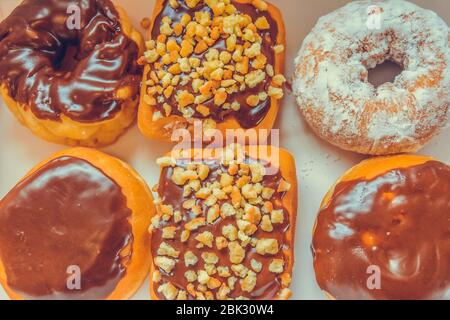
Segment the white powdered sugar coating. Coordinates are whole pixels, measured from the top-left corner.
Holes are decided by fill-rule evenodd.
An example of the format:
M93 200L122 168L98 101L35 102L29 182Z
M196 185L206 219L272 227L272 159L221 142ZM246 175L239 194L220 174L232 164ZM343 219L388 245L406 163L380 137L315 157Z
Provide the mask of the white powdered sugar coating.
M307 121L319 135L341 148L367 154L384 154L415 151L434 136L448 122L450 87L450 66L449 29L446 23L435 13L403 0L393 0L375 1L363 0L353 2L321 18L305 40L297 58L293 84L293 90L299 105ZM368 81L368 70L386 60L392 60L403 67L403 72L395 78L394 83L386 83L376 88Z

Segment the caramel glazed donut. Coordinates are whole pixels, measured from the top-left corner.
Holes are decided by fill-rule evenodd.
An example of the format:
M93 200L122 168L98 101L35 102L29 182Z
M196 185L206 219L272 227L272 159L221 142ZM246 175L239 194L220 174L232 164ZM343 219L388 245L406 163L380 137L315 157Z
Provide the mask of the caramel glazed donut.
M333 144L343 149L365 154L377 155L416 151L438 133L448 122L450 79L449 29L446 23L433 12L419 7L406 1L365 1L355 1L320 19L312 31L305 40L297 58L293 87L299 106L307 121L316 133ZM395 78L394 83L386 83L376 88L368 81L368 70L389 59L403 67L403 72ZM380 19L379 29L369 28L371 19L377 19L377 14Z
M134 121L138 101L141 70L136 61L142 52L143 42L141 35L133 29L123 9L114 5L108 0L71 1L67 0L29 0L21 3L0 25L0 90L9 108L20 122L30 129L35 135L52 142L70 145L97 146L112 143ZM80 19L80 25L76 25L77 15Z

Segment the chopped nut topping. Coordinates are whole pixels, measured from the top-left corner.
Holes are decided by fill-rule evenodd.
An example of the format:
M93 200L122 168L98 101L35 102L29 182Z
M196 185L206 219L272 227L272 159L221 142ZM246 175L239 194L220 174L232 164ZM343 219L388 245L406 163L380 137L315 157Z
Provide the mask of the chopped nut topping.
M291 284L291 280L292 282L291 276L288 272L284 273L280 276L282 285L286 287L289 287Z
M176 160L170 157L163 157L158 159L157 160L157 164L161 167L174 167L176 164Z
M200 284L207 284L210 278L210 277L206 271L204 270L199 270L197 274L197 279Z
M197 275L194 271L190 270L189 270L185 272L185 277L187 281L191 283L196 281L197 279Z
M213 224L219 217L220 213L220 209L219 209L218 205L216 205L214 206L209 208L207 212L207 221L209 224Z
M281 86L286 82L286 78L281 74L277 74L279 75L274 76L272 80L275 85Z
M228 244L230 259L231 263L235 264L239 264L240 263L244 260L245 256L245 250L236 242L231 242Z
M182 186L189 180L195 180L197 177L197 173L191 170L184 170L184 169L180 167L176 167L172 176L172 181L176 184Z
M216 274L217 273L217 269L215 264L205 264L204 267L205 271L207 271L208 275L210 275L211 276Z
M189 239L190 235L190 231L188 230L183 230L181 234L180 240L184 243L185 242Z
M255 25L258 29L265 30L270 29L270 25L267 20L263 15L262 17L260 17L255 21Z
M245 198L250 200L253 199L257 198L257 195L258 197L257 190L253 187L255 186L251 184L247 184L242 187L242 194Z
M173 174L152 191L165 193L161 186L172 184L171 188L179 188L176 204L170 205L164 203L164 199L168 199L168 194L161 195L154 201L159 211L153 219L149 232L158 233L161 242L153 254L156 271L152 277L153 282L158 285L158 294L167 299L243 299L252 298L251 294L257 286L259 277L270 275L281 284L280 293L288 287L291 281L290 274L285 269L286 259L282 250L286 245L281 237L290 216L280 204L285 192L289 191L291 185L280 177L276 179L266 177L266 167L262 162L245 159L244 163L237 162L236 157L238 148L230 147L214 165L186 163L181 166L176 160L169 157L158 160L161 166ZM212 50L207 53L210 60L221 54ZM241 290L241 297L233 293L238 285ZM207 20L206 17L195 16L192 21ZM180 262L182 268L176 268Z
M283 180L280 181L282 182L280 182L278 187L277 192L281 193L282 192L286 192L290 190L291 186L287 181Z
M257 207L248 203L246 204L245 205L244 210L245 214L243 218L248 221L254 224L258 224L260 222L261 218L261 216L260 209Z
M262 217L261 228L263 231L268 232L272 232L273 230L272 222L269 216L267 215L266 215Z
M284 222L284 215L283 210L273 210L271 213L271 222L274 224L280 224Z
M183 208L186 209L192 209L195 205L196 202L195 199L190 199L185 201L184 201L182 205Z
M205 180L208 177L209 173L209 166L202 164L201 163L198 167L198 176L201 180Z
M232 276L227 279L227 283L230 289L233 290L235 289L235 285L238 280L236 277Z
M276 87L270 86L268 91L268 95L273 98L278 99L278 100L283 98L284 94L282 89Z
M261 196L262 196L262 198L266 200L270 200L275 192L275 190L271 188L263 188Z
M175 227L166 227L162 229L162 237L165 239L174 239L175 237L175 233L177 228Z
M235 211L234 207L230 204L229 203L225 203L221 206L220 210L223 217L228 217L233 216L235 215Z
M262 263L257 261L258 260L252 259L251 262L251 266L254 271L258 273L262 270Z
M228 242L226 238L222 237L217 237L216 240L216 246L218 250L221 250L228 247Z
M252 292L256 285L257 281L257 277L256 273L252 271L248 271L248 273L246 277L242 280L241 281L241 287L243 291L248 292Z
M257 241L256 248L257 253L261 255L267 255L265 254L273 255L277 253L278 253L279 249L278 242L276 239L268 239L264 238L266 239L260 239Z
M204 263L211 264L217 264L219 260L219 257L214 253L209 252L205 252L203 253L202 254L202 259L206 262Z
M146 42L144 56L138 60L142 64L150 64L151 68L146 80L147 92L143 98L146 104L155 108L151 120L156 121L174 114L183 116L187 119L196 118L212 120L213 114L225 110L238 111L242 107L236 100L236 95L244 95L245 108L255 107L270 96L275 99L281 99L283 95L282 86L285 80L281 75L274 75L274 67L267 64L275 59L275 55L284 51L284 46L276 43L277 39L268 39L272 35L268 32L274 23L270 18L270 14L261 14L268 10L268 4L261 0L254 0L250 3L255 7L255 16L240 11L230 0L186 0L186 4L189 8L196 9L195 13L186 13L173 19L164 15L159 26L159 34L156 38ZM168 5L175 11L183 9L178 0L169 0ZM217 48L216 43L223 38L226 48ZM247 88L258 88L259 93L247 94ZM150 27L150 20L145 25ZM266 84L272 84L269 89Z
M213 241L214 237L212 233L208 231L206 231L196 236L195 239L198 241L202 244L210 248L212 248L213 244Z
M278 54L284 52L285 49L283 45L276 45L278 46L274 46L274 48L273 48L275 53Z
M163 270L167 273L169 273L174 269L176 262L174 259L172 259L165 257L161 256L157 256L154 260L155 265L162 269Z
M160 285L158 288L158 292L163 294L166 299L169 300L175 300L176 296L177 298L178 290L173 284L169 283L167 283Z
M251 164L250 167L251 172L252 176L252 181L253 183L257 183L263 181L263 179L266 173L265 172L265 168L262 164L258 163L254 164Z
M241 264L237 264L239 265L232 265L231 269L235 274L237 276L240 278L245 278L247 276L249 269L243 265Z
M178 293L178 294L176 299L179 300L187 300L187 292L183 290L179 290Z
M266 2L262 0L252 0L252 4L259 10L262 11L266 11L268 10L268 6Z
M238 231L236 227L234 225L228 224L230 225L227 225L222 228L222 235L230 241L233 241L237 240L237 235Z
M233 177L228 174L222 174L220 180L220 184L222 188L225 188L232 185L234 180Z
M162 279L161 272L160 274L159 270L155 270L152 275L152 281L155 283L159 283Z
M226 300L231 291L229 287L226 285L224 284L223 283L218 291L217 296L218 301L219 300Z
M192 266L196 264L198 261L198 259L192 251L187 251L184 255L184 259L186 267Z
M211 194L211 189L207 188L202 188L196 192L195 196L200 199L204 199L204 200L208 198Z
M253 224L248 221L244 220L238 220L237 223L239 230L245 234L245 235L250 236L254 234L257 230L257 226Z
M258 104L260 100L259 101L259 96L255 95L251 95L249 96L248 96L246 101L248 105L252 107L256 107Z
M201 218L196 218L185 224L185 229L189 231L194 231L203 226L206 224L205 219L206 218L199 217Z
M170 256L168 257L178 258L180 253L180 252L176 250L166 242L162 242L159 247L157 253L159 255Z
M225 278L227 278L231 276L231 274L229 268L225 266L226 267L222 266L220 266L217 268L218 274L219 276Z
M269 266L269 270L270 272L279 274L283 273L284 269L284 261L281 259L273 259Z

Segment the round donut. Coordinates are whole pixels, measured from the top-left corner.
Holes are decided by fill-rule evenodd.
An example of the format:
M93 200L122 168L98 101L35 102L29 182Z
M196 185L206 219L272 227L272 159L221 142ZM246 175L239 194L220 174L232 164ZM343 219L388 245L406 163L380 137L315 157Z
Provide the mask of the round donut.
M242 0L218 1L178 1L175 6L173 1L157 0L154 7L152 22L149 29L151 40L146 43L146 50L141 60L144 69L138 118L139 129L148 138L169 141L173 141L172 135L178 130L188 130L192 135L196 135L194 128L201 124L204 129L215 129L226 135L227 129L238 131L257 130L263 141L274 125L283 95L286 31L281 13L273 4L264 1ZM168 61L169 55L175 58ZM197 140L202 137L192 137Z
M168 154L157 161L161 168L159 184L155 188L156 193L157 211L150 228L153 264L152 262L150 292L153 300L191 300L195 299L220 300L288 300L292 294L290 288L294 264L295 234L297 211L297 186L295 161L287 151L270 146L255 146L240 148L229 147L216 149L192 149Z
M134 170L122 161L92 149L76 148L57 153L33 169L0 201L0 282L11 299L19 300L24 299L127 299L133 295L148 274L151 262L148 228L155 211L150 190Z
M67 0L29 0L21 3L0 25L0 91L10 109L17 119L39 137L51 142L74 146L97 146L110 144L131 125L136 116L142 70L136 61L143 51L143 41L141 36L132 26L124 10L108 0L71 1Z
M316 279L321 289L332 299L341 299L446 300L450 298L450 167L429 157L410 155L375 158L365 161L347 172L327 194L321 206L314 230L312 246Z
M384 155L417 151L443 128L448 122L450 83L449 29L446 23L432 11L423 9L406 1L387 0L383 1L364 1L355 1L321 18L305 40L297 58L293 82L293 90L301 110L308 123L319 136L342 149L370 155ZM385 83L376 88L368 80L368 71L387 60L391 61L403 67L403 72L396 77L394 81Z

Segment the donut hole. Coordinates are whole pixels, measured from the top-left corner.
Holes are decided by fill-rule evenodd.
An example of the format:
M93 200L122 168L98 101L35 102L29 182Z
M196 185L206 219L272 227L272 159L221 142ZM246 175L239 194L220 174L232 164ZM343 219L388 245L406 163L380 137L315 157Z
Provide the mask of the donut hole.
M386 83L392 83L396 80L394 79L403 72L403 66L396 62L391 60L385 60L383 62L368 70L368 81L376 88Z
M58 58L54 60L53 65L53 70L61 72L68 72L74 70L79 62L77 56L79 52L79 48L80 42L76 39L65 42L60 51Z

